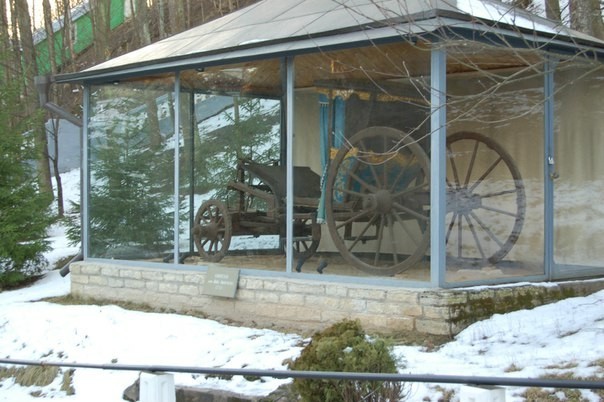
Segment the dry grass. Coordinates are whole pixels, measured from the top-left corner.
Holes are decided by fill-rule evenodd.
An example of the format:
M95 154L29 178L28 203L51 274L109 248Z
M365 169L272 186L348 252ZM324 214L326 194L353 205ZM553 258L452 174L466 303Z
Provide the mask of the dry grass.
M589 402L589 400L582 397L580 390L567 389L561 390L563 389L548 390L540 388L529 388L523 395L525 398L526 402Z
M438 385L434 388L443 395L439 396L437 400L433 401L430 398L426 397L423 400L423 402L449 402L453 401L455 396L455 392L453 389L445 388L439 385Z
M508 373L521 371L522 369L522 368L518 366L514 363L511 364L511 365L504 369L504 372Z
M63 391L68 395L73 395L75 394L75 390L73 386L73 376L76 370L72 369L68 369L70 370L66 370L63 374L63 378L60 390Z
M575 362L568 362L570 363L561 364L551 365L544 367L547 369L570 370L568 369L572 369L575 368L579 365Z
M15 382L23 387L36 386L44 387L52 383L59 374L59 367L33 366L29 366L27 367L20 367L0 368L0 378L14 378Z
M523 395L527 402L588 402L591 400L582 396L581 391L576 389L563 389L559 388L553 389L546 389L533 387L527 389ZM604 359L600 359L588 364L592 367L599 367L598 374L588 377L579 377L571 372L544 376L541 378L593 381L602 381L604 378ZM554 366L548 368L557 368L570 369L576 367L577 363L569 363L564 365ZM590 391L597 396L604 402L604 390L600 389Z
M25 387L30 387L34 386L41 387L45 387L53 383L60 374L61 370L57 367L43 366L28 366L26 367L20 367L0 368L0 379L4 379L13 378L15 383ZM63 372L61 385L60 389L68 395L74 395L75 391L73 384L74 369L70 369ZM40 396L44 393L38 390L31 393L34 396Z

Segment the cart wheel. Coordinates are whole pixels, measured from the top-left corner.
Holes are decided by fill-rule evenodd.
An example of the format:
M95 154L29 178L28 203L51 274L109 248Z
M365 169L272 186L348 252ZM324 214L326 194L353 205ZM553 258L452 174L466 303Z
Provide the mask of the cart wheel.
M345 259L366 273L378 275L394 275L411 267L425 256L429 243L429 158L419 144L410 136L397 129L386 127L369 127L355 134L338 152L331 164L326 184L326 217L330 233L336 247Z
M448 258L494 264L503 259L517 241L524 223L526 200L523 182L520 174L510 155L495 141L481 134L470 132L459 132L447 137L447 224L446 237Z
M196 214L193 229L194 241L200 256L206 260L212 262L218 262L225 256L230 244L232 233L232 227L231 218L225 203L218 200L208 200L201 205Z
M320 225L316 223L316 219L306 218L294 218L294 223L293 234L294 238L293 242L294 258L298 259L301 258L308 259L317 251L321 235ZM283 238L283 247L285 247L285 238Z

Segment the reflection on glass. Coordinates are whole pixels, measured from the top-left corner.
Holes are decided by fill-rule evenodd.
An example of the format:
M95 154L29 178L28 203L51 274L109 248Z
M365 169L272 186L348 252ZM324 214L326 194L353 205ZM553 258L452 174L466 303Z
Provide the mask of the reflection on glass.
M450 282L492 281L510 277L544 275L544 240L543 151L543 75L531 66L492 72L469 62L464 65L483 69L447 77L448 96L447 115L447 208L445 231L447 263L446 280ZM514 54L510 53L507 63L515 62ZM454 65L458 60L453 56L450 62ZM499 59L494 57L495 65Z
M183 92L189 93L192 160L190 168L190 183L182 181L188 188L184 191L192 205L189 223L192 246L184 262L188 264L223 264L249 268L284 269L282 246L284 237L285 217L284 201L285 179L279 176L279 172L285 172L281 158L282 129L281 120L280 62L276 61L263 61L243 65L218 67L182 72L181 77ZM271 179L278 179L275 185Z
M173 94L164 90L142 89L136 84L123 83L119 85L94 87L91 91L89 130L89 162L90 184L88 196L88 222L89 256L94 257L124 259L153 259L172 252L174 235L173 180L174 143Z
M556 102L555 153L552 178L554 185L554 259L557 266L557 272L566 277L573 276L600 274L604 271L604 204L601 199L604 192L604 160L601 156L601 151L604 147L604 138L602 134L602 124L604 113L604 100L601 95L604 88L604 71L600 62L594 61L593 64L585 63L560 63L555 73Z
M425 95L429 92L429 52L422 51L407 43L385 45L306 55L295 58L296 83L294 165L307 167L322 177L317 216L321 234L317 252L304 264L302 271L337 275L383 277L416 280L429 280L429 208L430 204L429 181L429 104Z
M462 131L447 137L447 217L446 240L449 263L460 265L463 261L480 265L484 260L491 264L497 264L507 255L518 239L524 223L526 202L523 182L519 170L511 156L494 140L479 133Z
M258 164L270 164L279 162L280 128L280 102L276 100L219 96L197 96L197 110L209 104L220 105L218 113L210 116L201 116L197 126L200 141L197 149L196 160L202 162L196 166L196 189L198 194L202 194L199 200L209 202L208 207L200 207L195 219L196 226L212 210L214 217L219 210L227 216L227 205L235 210L232 224L233 228L221 227L218 235L198 239L196 243L205 257L223 254L221 249L249 249L276 248L277 244L270 244L271 240L259 239L253 236L263 234L261 229L246 219L246 214L255 213L273 216L278 213L272 200L274 196L263 193L261 178L252 175L248 166ZM224 226L229 222L216 218L218 225ZM238 236L231 242L230 236Z
M199 143L195 159L200 162L195 167L195 186L199 204L194 221L194 238L198 251L205 260L216 262L226 255L227 250L248 250L275 249L279 248L280 221L283 213L284 181L278 189L267 187L265 181L276 176L272 171L263 177L261 167L278 163L280 154L280 101L268 99L197 95L196 100L196 111L212 109L217 113L203 116L196 112L198 119L197 128Z
M192 106L192 93L181 89L180 94L180 101L179 105L180 109L179 168L179 198L180 206L179 229L179 255L180 263L195 253L193 239L190 235L190 229L194 214L195 205L193 204L192 185L195 179L193 175L194 158L194 131L195 131Z

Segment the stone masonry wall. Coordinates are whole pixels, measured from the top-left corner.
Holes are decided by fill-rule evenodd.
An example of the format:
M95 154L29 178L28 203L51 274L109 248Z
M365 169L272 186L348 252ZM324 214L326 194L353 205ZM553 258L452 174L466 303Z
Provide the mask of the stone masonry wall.
M385 334L413 332L436 335L454 335L472 323L496 313L532 307L568 297L592 293L604 288L604 280L569 282L561 284L504 286L447 290L386 287L344 283L328 283L301 279L242 276L234 299L202 295L206 272L147 268L92 262L80 262L71 264L71 294L80 297L147 304L152 307L170 309L184 313L193 311L205 314L209 318L251 326L289 330L310 334L344 318L359 319L367 331Z

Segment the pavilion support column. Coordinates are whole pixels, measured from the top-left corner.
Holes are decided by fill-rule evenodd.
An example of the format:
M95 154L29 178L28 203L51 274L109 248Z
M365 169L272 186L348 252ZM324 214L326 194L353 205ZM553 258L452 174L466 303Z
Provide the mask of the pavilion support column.
M180 204L180 190L179 186L180 180L179 146L175 145L174 154L174 181L173 185L174 193L173 197L174 215L174 244L173 248L174 260L174 264L178 264L180 259L179 240L180 230L179 232L180 222L179 210ZM175 72L174 95L174 130L175 144L180 144L181 127L180 102L180 98L181 94L180 89L180 74Z
M557 62L548 56L544 66L544 151L545 155L544 162L545 163L544 170L545 174L544 181L545 208L544 213L544 260L545 274L549 281L552 279L554 264L554 188L554 180L558 175L555 163L555 146L554 142L555 130L554 124L555 112L555 92L554 75Z
M293 141L294 135L293 131L294 123L294 58L289 56L286 60L286 127L286 218L286 241L285 245L286 255L286 272L289 273L293 272L293 201L294 197L293 156Z
M81 252L84 259L88 258L89 254L89 207L89 200L90 188L89 181L90 177L89 166L89 127L90 103L90 89L89 85L85 85L83 89L83 109L81 139L80 165L81 169L80 180L80 194Z
M431 139L430 144L431 148L430 207L430 218L431 241L430 250L431 256L430 271L431 285L437 287L443 287L445 282L446 258L445 229L446 205L446 73L446 51L439 43L435 43L431 51Z

